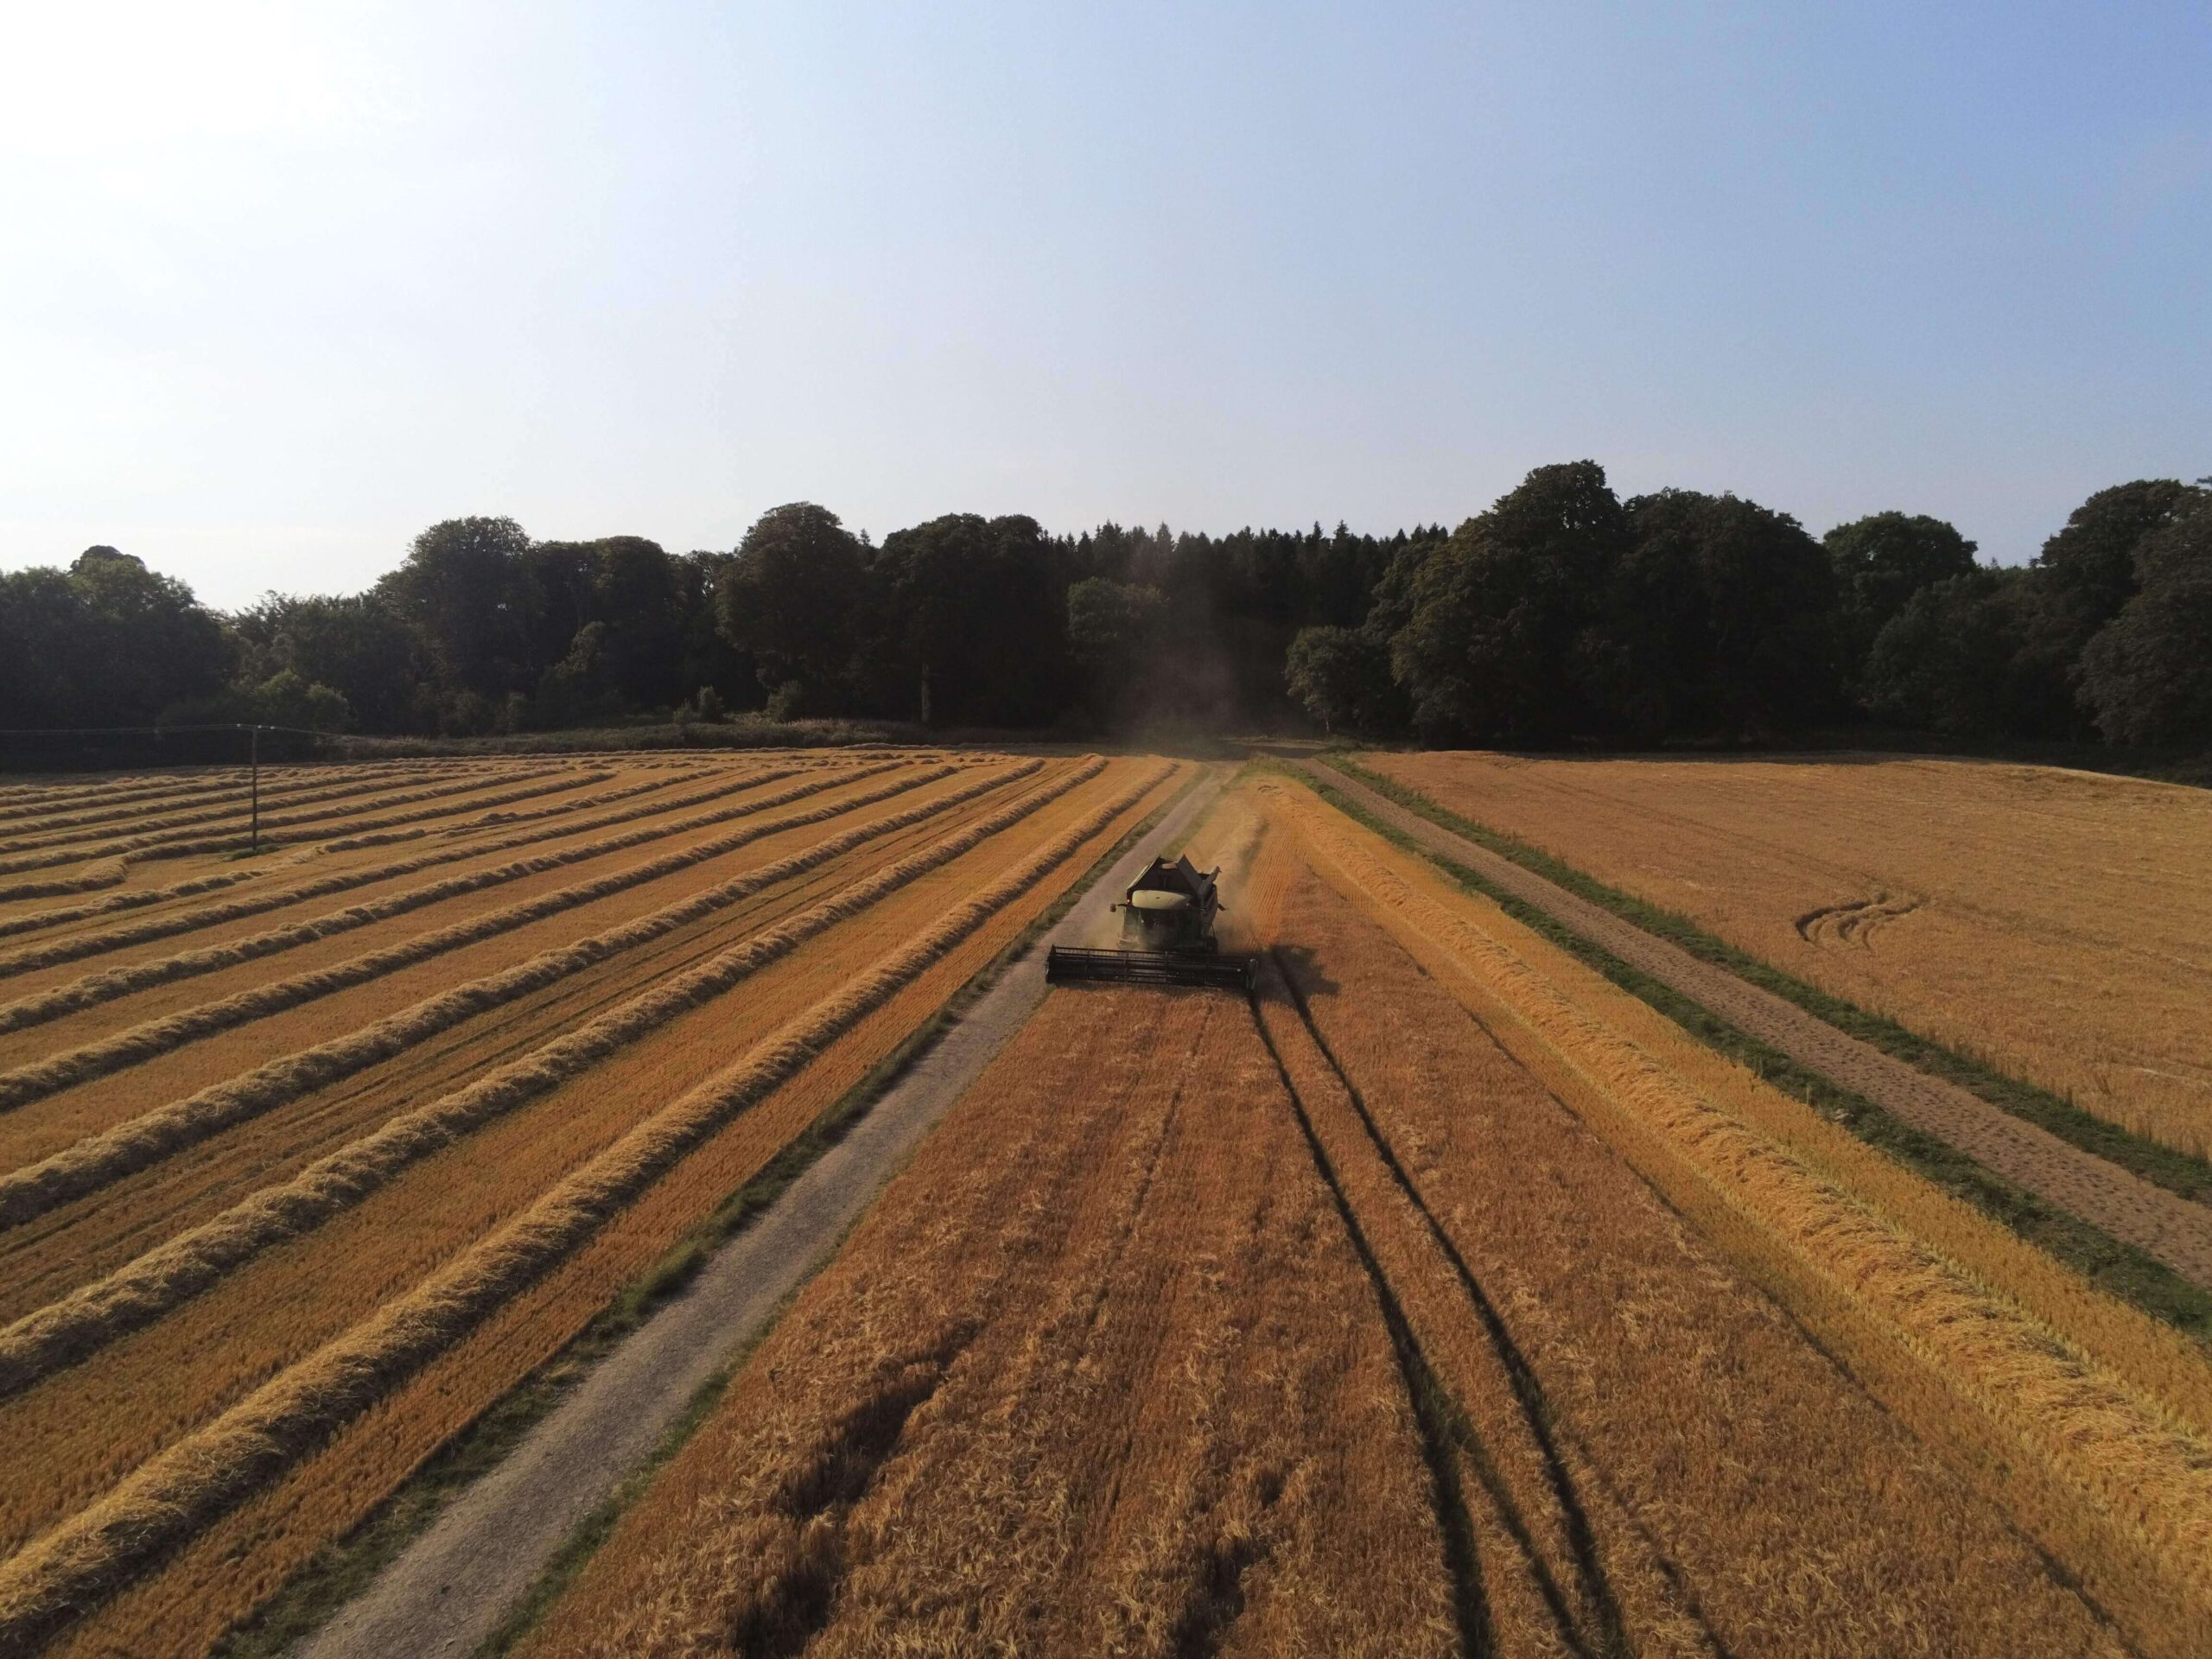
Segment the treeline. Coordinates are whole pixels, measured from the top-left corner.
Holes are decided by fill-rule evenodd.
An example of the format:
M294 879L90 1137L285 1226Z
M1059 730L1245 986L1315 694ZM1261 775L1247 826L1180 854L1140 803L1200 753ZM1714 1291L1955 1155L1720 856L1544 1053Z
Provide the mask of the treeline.
M2212 489L2170 480L2133 481L2092 494L2024 568L1979 565L1974 544L1942 520L1890 511L1838 526L1816 543L1792 518L1739 498L1670 489L1621 501L1594 462L1542 467L1439 545L1412 548L1387 570L1359 626L1305 630L1291 646L1288 680L1306 708L1332 728L1372 735L1410 734L1432 744L1766 741L1868 719L1957 738L2212 746Z
M2212 743L2212 489L2167 480L2130 482L2091 496L2024 569L1980 566L1974 544L1939 519L1883 512L1812 537L1790 517L1738 498L1673 490L1620 500L1593 462L1542 467L1475 518L1389 536L1248 531L1222 537L1105 526L1055 537L1030 518L948 515L871 542L820 506L797 503L764 514L734 550L673 555L642 537L537 543L510 518L452 519L423 531L399 567L359 595L273 595L231 616L204 609L184 586L112 548L91 548L70 566L0 575L0 727L73 727L238 721L372 733L470 735L764 711L776 717L854 715L934 726L1094 731L1164 720L1253 731L1306 722L1367 737L1526 746L1774 741L1870 719L1960 738L2088 740L2201 747Z

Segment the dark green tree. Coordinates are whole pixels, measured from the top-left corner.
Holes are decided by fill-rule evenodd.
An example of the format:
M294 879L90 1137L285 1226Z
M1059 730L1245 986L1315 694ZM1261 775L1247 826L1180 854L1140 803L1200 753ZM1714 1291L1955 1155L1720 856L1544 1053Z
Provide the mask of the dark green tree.
M1070 586L1066 594L1067 635L1073 658L1085 677L1088 699L1094 718L1112 719L1132 706L1158 658L1170 613L1166 596L1156 588L1094 576Z
M1543 744L1590 731L1603 717L1592 696L1585 639L1602 615L1605 594L1629 541L1628 517L1595 461L1539 467L1484 513L1465 523L1411 574L1408 619L1391 640L1393 674L1409 696L1414 728L1428 741Z
M2033 603L2031 572L1980 568L1920 589L1883 628L1870 652L1861 691L1870 712L1911 727L1954 737L1986 739L2018 734L2035 721L2044 689L2037 675L2022 664L2022 649Z
M719 627L732 645L753 656L762 684L785 695L783 707L823 714L842 710L855 677L855 658L869 594L868 572L861 545L829 510L810 503L794 503L766 512L750 529L720 580L716 597Z
M2168 745L2200 750L2212 748L2212 492L2201 492L2183 512L2143 537L2134 551L2136 591L2083 650L2081 677L2082 697L2106 740L2115 743Z
M218 618L202 607L182 582L149 571L139 558L97 545L81 554L67 572L37 568L0 577L0 723L25 726L88 727L149 723L171 704L215 695L230 678L237 649Z
M1399 720L1401 700L1391 677L1388 646L1361 629L1328 626L1302 627L1294 638L1287 656L1285 676L1287 690L1299 704L1329 733L1374 736L1386 734Z
M671 707L695 687L683 671L687 628L685 580L677 561L645 537L616 536L588 542L537 543L522 558L528 614L529 670L540 687L556 668L564 677L559 697L573 703L579 697L602 715ZM576 641L585 628L599 628L587 657L590 664L588 683L576 680Z
M874 585L876 648L870 652L873 667L887 681L888 706L929 723L1012 726L1048 723L1067 679L1068 658L1061 579L1052 547L1035 520L1020 515L988 520L973 514L950 514L887 536L870 570Z
M335 596L270 594L233 620L240 636L251 645L244 677L253 684L288 671L308 684L327 686L345 700L350 721L368 731L401 730L408 718L410 689L419 676L416 640L403 620L375 594Z
M1738 497L1669 489L1628 503L1630 539L1611 575L1604 621L1584 638L1577 669L1601 713L1603 729L1646 743L1669 737L1771 737L1802 728L1832 711L1837 700L1832 619L1835 592L1827 557L1795 519Z
M442 521L416 537L404 563L380 581L374 591L410 628L445 698L451 700L465 690L493 704L531 681L528 572L529 537L512 518L476 517ZM478 709L471 703L463 724L477 724Z
M1971 573L1977 545L1942 519L1892 511L1879 512L1834 527L1822 538L1836 584L1836 643L1847 683L1855 690L1861 681L1874 638L1916 593L1936 582Z

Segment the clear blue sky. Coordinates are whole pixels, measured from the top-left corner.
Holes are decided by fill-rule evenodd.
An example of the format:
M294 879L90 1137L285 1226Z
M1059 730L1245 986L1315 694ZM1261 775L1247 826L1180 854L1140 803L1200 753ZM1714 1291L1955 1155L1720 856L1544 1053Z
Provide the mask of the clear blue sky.
M2024 560L2089 489L2134 476L2212 473L2212 9L2188 3L1281 4L463 3L72 3L11 13L0 106L0 566L65 561L90 542L114 542L229 606L267 588L351 589L391 565L424 524L462 512L511 513L540 537L639 532L677 550L732 545L762 509L811 498L877 534L944 511L1030 512L1050 525L1458 522L1541 461L1596 457L1625 493L1668 483L1751 495L1821 530L1889 505L1950 517L1994 559Z

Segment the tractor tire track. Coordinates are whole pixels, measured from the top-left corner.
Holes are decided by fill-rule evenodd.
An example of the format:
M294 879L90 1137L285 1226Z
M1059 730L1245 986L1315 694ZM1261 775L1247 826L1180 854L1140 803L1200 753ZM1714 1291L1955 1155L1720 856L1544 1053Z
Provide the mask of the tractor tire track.
M1476 1524L1460 1474L1459 1452L1444 1390L1346 1192L1340 1171L1332 1159L1255 999L1248 1006L1250 1016L1276 1071L1316 1169L1368 1278L1397 1357L1402 1384L1429 1473L1438 1532L1452 1588L1452 1604L1460 1651L1472 1659L1488 1659L1500 1651L1478 1552ZM1263 960L1262 996L1276 993L1281 982L1271 955Z

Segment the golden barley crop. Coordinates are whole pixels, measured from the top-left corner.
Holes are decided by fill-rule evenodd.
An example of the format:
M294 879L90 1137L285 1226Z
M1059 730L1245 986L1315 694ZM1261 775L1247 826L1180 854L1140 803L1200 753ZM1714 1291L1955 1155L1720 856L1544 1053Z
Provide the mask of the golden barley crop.
M1933 1243L1911 1230L1937 1203L1880 1208L1883 1184L1840 1185L1861 1166L1799 1152L1814 1136L1772 1136L1759 1126L1805 1110L1741 1074L1726 1090L1665 1043L1639 1043L1635 1021L1614 1022L1624 999L1592 972L1293 787L1271 786L1268 799L1326 873L1439 977L1515 1057L1669 1195L1718 1244L1853 1356L1854 1369L1960 1471L2002 1498L2011 1516L2078 1576L2141 1648L2195 1653L2212 1639L2212 1445L2201 1430L2203 1383L2161 1389L2192 1369L2171 1344L2111 1360L2098 1347L2144 1332L2117 1313L2063 1327L2053 1320L2099 1300L2082 1285L2069 1294L2018 1295L1942 1253L1939 1244L1972 1237L1962 1226ZM1764 1096L1758 1116L1739 1108L1748 1092Z
M748 897L764 884L759 873L748 872L671 902L636 920L537 954L478 980L468 981L314 1048L281 1056L244 1075L132 1117L27 1166L0 1174L0 1226L13 1226L256 1116L383 1060L429 1037L568 976L576 974ZM130 1053L124 1065L167 1047L180 1030L219 1029L352 983L374 979L448 944L435 934L317 975L277 982L208 1007L192 1027L179 1020L137 1028L115 1039L111 1051ZM910 810L874 819L817 844L814 855L788 861L796 870L986 793L1039 768L1034 762L984 779ZM804 812L761 823L719 838L717 854L880 802L929 777L926 773ZM637 884L647 863L589 885L612 893ZM652 861L680 869L703 860L686 852ZM569 888L545 914L583 902ZM80 1049L47 1065L79 1065ZM478 938L507 931L512 922L485 928ZM475 924L459 924L441 934L462 934Z
M1455 1651L1452 1599L1414 1429L1379 1313L1300 1142L1250 1017L1233 997L1103 990L1056 995L958 1106L749 1363L715 1412L526 1648L534 1656L750 1652L1295 1653L1439 1656Z
M114 929L74 934L0 955L0 976L14 976L247 918L446 864L511 850L518 847L584 835L698 805L793 776L799 768L782 767L732 772L708 789L594 817L569 819L563 823L344 872L221 906L198 906ZM251 870L196 877L163 887L137 889L81 906L51 908L0 923L0 937L70 924L124 910L149 907L257 879L264 872ZM819 775L770 801L749 801L718 815L703 815L657 827L646 839L682 833L891 769L894 762ZM654 783L584 798L543 809L544 814L561 817L665 785ZM305 850L324 855L356 849L377 839L341 837ZM599 852L643 843L602 842ZM393 839L419 839L432 833L427 830Z
M219 1516L245 1503L234 1522L252 1527L272 1503L308 1499L339 1516L359 1512L359 1477L253 1497L262 1485L372 1400L457 1344L468 1347L496 1311L513 1301L520 1333L544 1313L524 1292L537 1281L569 1283L565 1261L620 1271L615 1246L647 1252L715 1199L683 1187L685 1171L715 1162L728 1124L748 1160L763 1160L806 1121L786 1111L787 1081L812 1082L834 1055L840 1068L823 1087L867 1065L926 1010L908 1000L925 979L938 988L1018 923L1080 849L1095 846L1168 784L1156 769L1094 807L965 903L915 887L924 931L905 948L844 982L740 1064L644 1118L414 1289L404 1289L349 1334L296 1364L126 1476L117 1489L36 1538L5 1567L10 1633L28 1640L73 1595L131 1577L149 1551L188 1540ZM200 1542L193 1542L163 1584L189 1573L201 1619L238 1609L236 1599L210 1603ZM440 1367L440 1404L430 1412L410 1406L409 1431L448 1433L454 1380ZM161 1597L151 1586L112 1611L123 1629ZM227 1526L203 1541L233 1567L240 1561ZM407 1466L374 1453L385 1488ZM570 1331L595 1302L560 1313ZM484 1385L496 1392L505 1367L489 1368ZM868 1042L847 1054L844 1039L867 1033ZM267 1558L254 1557L244 1570L265 1575ZM666 1212L661 1200L680 1197L683 1208ZM520 1338L537 1349L547 1333ZM747 1109L774 1097L774 1110ZM302 1542L294 1528L283 1549Z
M302 972L131 1027L0 1074L0 1110L12 1109L205 1038L510 931L706 862L783 830L872 804L893 793L951 775L950 767L895 779L873 791L802 813L756 822L683 849L622 868L605 875L476 915L321 969Z
M0 1332L0 1395L13 1393L49 1371L171 1310L219 1276L281 1240L297 1236L387 1182L398 1170L590 1068L892 893L954 859L1104 770L1101 761L1053 779L954 834L848 886L826 900L668 980L459 1091L406 1113L284 1182L264 1187L220 1216ZM753 893L830 859L891 826L880 820L738 879Z
M1605 882L1670 910L1782 969L2070 1097L2085 1109L2188 1152L2212 1153L2212 795L2200 790L2051 768L1977 761L1859 757L1834 760L1567 761L1462 753L1368 756L1366 763L1464 817L1540 847Z
M500 786L499 780L481 778L373 796L369 800L293 813L263 814L259 824L264 833L338 820L358 830L445 817L458 813L561 791L604 779L611 774L558 768L516 774L530 781ZM93 859L117 856L167 859L234 848L245 832L249 815L233 809L175 829L151 830L90 844L78 843L0 856L0 874L13 874ZM226 821L232 826L222 834L209 835L208 824ZM354 815L365 804L385 815L361 818Z

